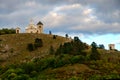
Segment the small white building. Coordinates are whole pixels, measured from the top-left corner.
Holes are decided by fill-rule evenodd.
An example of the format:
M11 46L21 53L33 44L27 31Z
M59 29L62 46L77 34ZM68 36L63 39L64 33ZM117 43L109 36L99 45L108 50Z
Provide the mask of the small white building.
M31 19L30 25L29 23L28 28L27 26L25 31L27 32L25 33L43 33L43 23L40 21L35 25Z
M109 44L108 47L109 45L109 50L114 50L115 48L115 44Z
M18 26L16 29L16 33L20 33L20 28Z

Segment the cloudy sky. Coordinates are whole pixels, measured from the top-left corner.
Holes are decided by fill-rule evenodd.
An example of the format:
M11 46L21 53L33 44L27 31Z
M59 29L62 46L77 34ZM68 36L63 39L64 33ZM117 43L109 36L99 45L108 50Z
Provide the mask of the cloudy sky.
M31 19L33 19L35 24L39 21L41 21L44 25L44 32L47 33L48 33L50 29L52 32L52 33L64 36L66 33L70 35L71 37L76 36L80 37L80 38L82 41L87 43L90 44L94 41L98 44L104 44L107 50L108 46L106 46L110 43L112 43L116 45L116 49L120 50L120 0L0 0L0 28L16 28L18 25L21 29L23 33L25 31L25 27L27 27Z

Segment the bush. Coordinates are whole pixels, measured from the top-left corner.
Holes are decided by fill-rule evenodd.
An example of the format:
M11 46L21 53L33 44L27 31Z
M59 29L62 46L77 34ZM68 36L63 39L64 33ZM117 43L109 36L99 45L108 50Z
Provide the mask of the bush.
M108 79L114 80L112 79L116 80L120 80L120 75L118 74L108 74L110 75L106 75L102 77L103 79L104 80L110 80Z
M35 49L33 44L31 43L30 42L27 46L27 48L29 51L33 51Z
M4 29L0 29L0 35L9 34L15 34L16 32L16 30L14 29L2 28Z
M55 53L54 50L53 46L50 46L49 54L50 52L50 54L54 54Z
M32 62L27 62L29 63L25 63L21 64L21 68L23 69L26 74L30 74L31 72L31 71L35 70L35 66L36 67L34 63Z
M36 71L32 71L30 74L31 77L35 77L37 74L37 72Z
M29 75L25 74L20 74L22 75L19 75L12 79L13 80L28 80L30 78Z
M42 47L43 46L43 42L42 39L36 38L34 44L35 48Z
M101 75L97 74L92 75L89 79L90 80L101 80Z
M53 35L53 39L56 39L57 37L57 35Z
M17 74L16 73L12 73L8 75L8 79L11 80L17 76Z
M85 57L80 55L76 56L74 56L70 59L71 63L72 64L79 63L83 63L85 61Z
M15 70L13 69L9 69L7 70L3 73L1 77L4 79L5 79L8 78L6 79L10 78L11 73L15 73Z
M43 46L43 42L42 39L36 38L33 44L31 43L30 42L27 46L27 48L29 51L33 51L39 47L42 47Z

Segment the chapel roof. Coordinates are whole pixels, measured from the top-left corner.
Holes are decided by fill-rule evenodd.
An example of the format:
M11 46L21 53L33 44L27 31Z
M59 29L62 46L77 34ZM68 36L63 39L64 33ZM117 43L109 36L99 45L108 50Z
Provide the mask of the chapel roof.
M40 21L36 24L38 25L42 25L44 24Z

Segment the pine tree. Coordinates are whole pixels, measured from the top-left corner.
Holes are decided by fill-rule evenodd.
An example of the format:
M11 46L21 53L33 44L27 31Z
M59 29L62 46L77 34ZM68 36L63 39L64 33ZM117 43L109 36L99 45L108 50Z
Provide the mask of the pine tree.
M92 42L91 47L92 45L91 51L91 55L90 56L91 60L99 60L100 59L100 55L97 49L97 44L94 42Z

